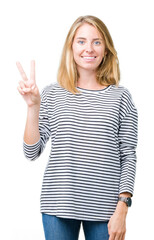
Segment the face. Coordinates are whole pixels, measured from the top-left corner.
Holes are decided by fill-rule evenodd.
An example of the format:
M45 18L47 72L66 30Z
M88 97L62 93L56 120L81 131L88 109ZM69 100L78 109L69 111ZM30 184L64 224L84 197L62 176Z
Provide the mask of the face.
M105 54L106 54L105 47L105 43L104 39L97 29L93 26L89 24L85 23L79 27L76 32L73 42L72 48L73 52L74 60L76 62L79 73L84 69L84 70L89 71L95 71L102 61Z

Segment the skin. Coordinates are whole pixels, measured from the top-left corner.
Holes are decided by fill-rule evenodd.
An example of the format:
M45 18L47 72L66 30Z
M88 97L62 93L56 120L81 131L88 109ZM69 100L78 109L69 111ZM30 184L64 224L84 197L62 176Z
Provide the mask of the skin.
M75 34L72 46L74 60L76 63L78 72L79 72L78 86L87 89L93 89L97 90L102 89L106 86L98 85L96 78L96 72L97 68L102 61L104 56L107 54L104 38L102 36L95 27L89 24L85 23L79 27ZM124 240L126 231L126 218L128 210L127 205L123 202L119 201L115 211L108 223L109 240ZM131 197L130 193L125 192L120 194L119 196L127 197Z
M91 25L85 23L81 26L80 26L76 32L73 42L72 47L74 59L76 63L78 72L80 76L78 80L78 86L89 89L102 89L103 87L104 86L98 84L96 80L96 70L102 61L104 56L107 54L104 38L102 36L97 30L96 28ZM95 58L90 59L88 58L93 57Z
M24 139L25 143L29 144L33 144L39 141L40 137L39 128L39 119L40 101L41 103L40 94L38 88L36 84L35 77L35 61L31 61L31 65L30 76L29 80L25 73L20 63L18 61L16 64L19 71L21 75L22 79L22 81L20 81L18 86L17 88L19 92L24 99L27 105L27 117L25 129L24 134Z
M77 68L80 76L78 80L78 86L83 88L90 89L100 90L106 86L99 85L96 80L96 70L103 58L107 53L105 46L105 42L103 38L96 28L88 24L84 24L79 27L75 35L72 47L74 59L77 65ZM16 64L22 78L17 88L19 92L25 101L27 105L27 117L24 135L24 139L25 143L29 144L33 144L39 141L40 137L39 128L39 124L38 120L39 118L40 102L41 102L39 90L36 84L35 75L35 63L34 59L31 63L30 78L28 79L20 63L18 61ZM109 240L124 240L126 231L126 219L128 208L124 202L119 201L115 211L108 223ZM130 193L125 192L118 195L125 197L131 197ZM96 57L92 59L84 58L85 56L90 57Z

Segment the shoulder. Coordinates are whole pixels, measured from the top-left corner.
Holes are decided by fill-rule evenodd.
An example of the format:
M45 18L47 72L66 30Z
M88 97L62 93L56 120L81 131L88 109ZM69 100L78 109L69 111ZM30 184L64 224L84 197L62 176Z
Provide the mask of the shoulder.
M115 86L117 85L113 85L113 90L118 93L122 96L122 95L127 96L131 96L130 90L127 88L121 85Z
M126 102L131 102L129 101L133 102L132 95L129 89L121 85L115 86L117 85L113 85L113 89L112 87L114 94L118 95L119 99L120 97L121 102L125 103Z
M132 95L129 89L123 86L119 85L117 88L115 85L115 91L118 91L120 95L120 109L121 111L126 113L128 112L137 111L135 104L133 100Z
M57 82L53 82L55 83L52 83L48 85L47 85L42 89L41 94L42 95L47 95L51 93L52 91L56 91L59 87L58 83Z

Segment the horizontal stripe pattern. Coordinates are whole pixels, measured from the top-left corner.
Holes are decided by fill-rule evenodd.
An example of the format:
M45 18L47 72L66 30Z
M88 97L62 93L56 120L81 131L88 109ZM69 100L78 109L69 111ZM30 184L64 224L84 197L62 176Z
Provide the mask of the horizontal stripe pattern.
M48 140L51 138L51 150L43 179L41 195L40 199L41 205L41 212L61 217L84 220L106 221L111 217L115 210L117 203L119 193L126 192L133 194L136 170L137 123L138 121L138 114L130 93L127 89L122 86L111 85L101 90L91 90L79 88L80 93L75 95L63 88L57 82L44 88L41 94L41 102L39 118L39 122L40 140L31 146L23 142L24 155L31 160L37 159L43 151Z

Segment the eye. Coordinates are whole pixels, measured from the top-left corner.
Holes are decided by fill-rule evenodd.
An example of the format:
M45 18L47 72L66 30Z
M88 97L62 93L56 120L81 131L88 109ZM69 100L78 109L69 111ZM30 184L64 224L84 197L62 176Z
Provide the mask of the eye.
M81 46L82 44L83 46L84 42L83 40L79 40L78 42Z
M94 45L100 45L102 43L100 41L96 41L95 40Z

